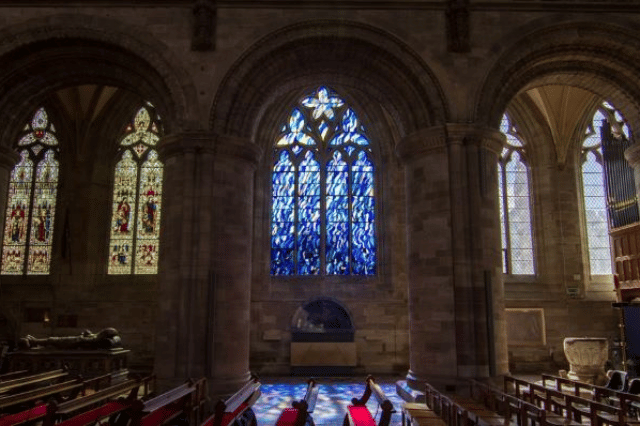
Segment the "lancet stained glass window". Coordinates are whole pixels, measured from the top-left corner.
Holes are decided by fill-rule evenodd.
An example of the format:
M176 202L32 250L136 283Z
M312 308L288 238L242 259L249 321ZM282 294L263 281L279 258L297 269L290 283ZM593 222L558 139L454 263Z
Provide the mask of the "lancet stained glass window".
M530 205L529 169L524 161L525 145L518 136L516 130L506 114L502 118L501 131L507 138L507 144L501 154L498 165L500 210L503 257L503 272L510 274L535 274L531 216Z
M55 133L55 129L44 108L39 108L30 122L25 126L18 142L20 159L12 171L9 186L4 232L1 274L6 275L20 275L25 273L31 275L47 275L50 271L51 253L59 171L57 158L59 144Z
M609 104L605 102L595 113L591 123L588 127L582 145L582 186L584 211L588 246L590 270L591 275L607 275L612 273L612 264L611 257L605 181L604 163L602 147L602 127L609 123L613 123L613 126L608 126L613 133L618 132L616 136L620 139L630 137L630 131L619 113Z
M315 92L303 98L293 110L275 143L272 173L271 239L271 274L284 276L301 275L376 275L377 265L375 186L375 169L372 149L363 127L355 113L340 96L327 87L321 86Z
M121 154L120 160L115 167L108 267L108 274L157 274L158 263L163 167L154 148L161 134L161 124L151 105L147 104L138 110L132 123L128 125L124 137L120 140Z

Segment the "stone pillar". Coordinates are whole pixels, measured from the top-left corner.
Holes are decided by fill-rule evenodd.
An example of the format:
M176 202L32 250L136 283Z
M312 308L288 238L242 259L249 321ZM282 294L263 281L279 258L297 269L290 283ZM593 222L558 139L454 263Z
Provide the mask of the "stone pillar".
M0 241L3 241L4 234L5 215L7 207L7 197L9 184L11 176L11 172L19 160L19 154L10 148L0 145L0 218L1 222L0 229Z
M507 359L506 332L500 250L500 232L497 184L497 156L504 139L499 132L470 125L449 124L424 130L408 137L398 147L398 153L405 163L407 191L410 330L410 371L407 378L412 388L421 389L424 380L439 386L455 386L458 381L473 377L485 377L506 372Z
M252 204L255 166L260 155L258 147L246 141L234 140L203 132L173 135L163 138L159 145L159 151L165 165L161 240L155 361L155 370L160 386L166 388L179 384L191 377L204 377L208 379L211 397L232 393L249 378L250 286Z
M452 241L450 176L445 127L433 127L408 136L397 147L398 155L404 163L405 171L407 202L407 212L409 307L410 370L406 380L413 389L423 390L423 383L427 381L435 385L446 383L457 376L456 356L457 352L455 300L453 276L453 252Z
M499 131L468 124L448 124L447 129L452 188L452 218L454 257L454 283L456 299L456 324L458 343L458 378L464 381L469 378L493 376L506 373L508 367L501 248L497 166L499 154L504 144L504 137Z

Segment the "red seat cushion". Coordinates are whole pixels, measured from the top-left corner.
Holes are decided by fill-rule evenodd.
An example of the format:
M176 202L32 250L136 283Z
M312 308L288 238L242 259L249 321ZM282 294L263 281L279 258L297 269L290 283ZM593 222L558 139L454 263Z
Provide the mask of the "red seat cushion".
M298 409L294 408L287 408L283 410L276 423L276 426L293 426L296 421L298 413Z
M377 426L374 420L366 406L354 406L350 405L348 408L348 412L351 419L354 425L359 426Z
M19 413L5 416L0 418L0 426L11 426L19 423L26 422L30 420L34 420L39 419L45 416L47 407L46 403L30 409Z

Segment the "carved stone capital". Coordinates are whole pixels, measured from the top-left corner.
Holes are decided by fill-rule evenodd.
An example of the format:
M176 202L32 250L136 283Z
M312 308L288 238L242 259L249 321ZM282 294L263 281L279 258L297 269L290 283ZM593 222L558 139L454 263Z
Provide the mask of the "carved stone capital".
M409 162L412 160L428 154L434 151L440 150L446 146L446 135L444 126L433 126L435 127L426 128L405 137L396 147L396 153L403 162Z
M635 142L632 146L625 150L624 154L625 158L634 169L640 166L640 144Z
M215 157L219 156L232 157L249 163L255 167L262 155L262 149L257 145L249 140L231 136L217 134L209 132L184 132L166 136L159 141L158 150L162 158L165 159L175 156L182 155L186 153L209 154Z
M447 134L449 143L461 143L465 145L475 145L481 148L497 154L500 154L506 142L505 136L498 130L473 124L450 123L446 125Z
M217 155L223 155L243 160L255 167L263 154L262 148L250 140L226 135L218 135L216 138L215 153Z
M10 148L0 145L0 168L5 170L11 171L20 158L19 154Z
M166 159L188 153L193 153L214 152L214 147L215 135L208 132L184 132L175 134L168 135L160 139L158 146L158 150L161 158Z

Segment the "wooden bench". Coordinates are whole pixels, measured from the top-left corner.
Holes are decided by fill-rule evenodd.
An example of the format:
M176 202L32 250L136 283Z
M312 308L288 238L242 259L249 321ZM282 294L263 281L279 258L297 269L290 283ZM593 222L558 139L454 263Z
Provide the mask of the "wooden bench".
M343 422L343 426L375 426L376 424L366 405L371 395L375 396L378 405L382 410L378 426L388 426L390 421L391 416L395 411L393 405L388 399L378 384L376 384L373 376L368 376L366 380L366 386L362 397L358 399L353 397L352 404L347 407L347 413Z
M65 399L72 399L79 395L84 385L80 379L73 380L35 389L15 394L8 395L0 398L0 412L7 412L9 408L22 405L31 405L40 401L53 397L61 401Z
M0 395L9 393L19 391L23 388L30 387L36 387L49 382L57 381L64 378L68 375L68 372L63 369L51 371L8 380L0 383Z
M206 383L205 379L196 380L190 379L186 383L145 402L138 400L134 401L131 407L126 411L126 415L130 418L129 426L157 426L165 424L175 419L179 416L183 416L188 424L194 424L199 411L204 401L205 395L205 387Z
M0 383L5 382L8 380L11 380L25 376L28 374L28 370L21 370L19 371L10 372L3 374L0 375Z
M417 403L407 402L402 405L402 426L443 426L446 424L443 419L424 403Z
M244 418L243 424L256 424L255 416L251 407L257 401L261 394L260 387L261 385L257 376L252 376L251 380L247 383L238 391L227 399L218 401L215 407L215 412L200 425L203 426L227 426L231 424L239 418Z
M56 425L79 426L93 424L107 417L111 417L131 407L136 399L147 396L149 392L149 383L154 379L153 375L142 379L131 379L114 385L85 396L59 404L53 401L48 404L46 414L42 426L52 426L62 419L67 419Z
M317 399L319 388L314 379L309 379L306 392L303 400L292 402L292 408L287 408L282 411L276 423L276 426L314 426L314 422L310 414L313 413Z
M5 396L7 400L11 399L22 398L16 405L31 405L27 403L34 403L35 406L7 415L0 417L0 426L7 426L44 419L48 412L48 405L59 403L55 399L51 400L49 404L39 402L49 395L51 390L58 394L60 385L51 385L54 387L44 387L17 395ZM94 392L110 382L110 375L105 375L85 381L77 380L75 381L81 381L81 386L77 389L74 384L73 392L66 398L72 400L80 394L85 395L90 390Z

